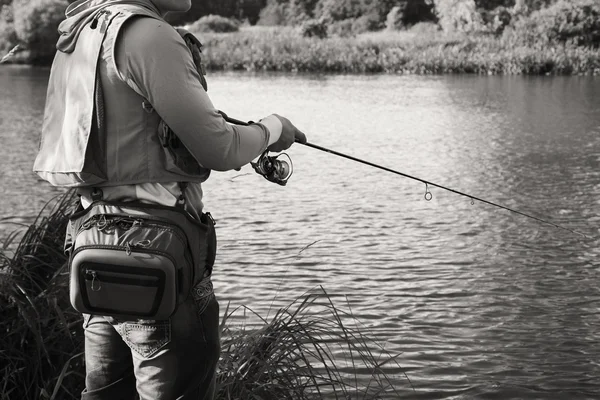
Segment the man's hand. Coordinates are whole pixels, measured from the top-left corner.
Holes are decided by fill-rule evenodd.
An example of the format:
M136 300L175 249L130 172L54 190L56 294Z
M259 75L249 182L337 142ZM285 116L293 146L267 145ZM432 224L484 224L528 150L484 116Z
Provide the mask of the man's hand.
M279 138L275 143L271 144L268 148L269 151L280 152L289 148L296 141L303 144L307 142L306 135L295 127L287 118L280 116L276 114L272 114L275 116L281 121L282 125L282 132Z

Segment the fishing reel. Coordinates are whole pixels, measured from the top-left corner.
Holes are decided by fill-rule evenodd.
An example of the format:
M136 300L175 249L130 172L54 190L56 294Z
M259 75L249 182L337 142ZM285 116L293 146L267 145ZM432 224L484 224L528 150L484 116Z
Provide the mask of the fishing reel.
M281 153L275 156L268 156L268 150L265 150L256 162L250 162L255 171L269 181L276 183L284 187L293 173L293 166L291 158L285 153Z

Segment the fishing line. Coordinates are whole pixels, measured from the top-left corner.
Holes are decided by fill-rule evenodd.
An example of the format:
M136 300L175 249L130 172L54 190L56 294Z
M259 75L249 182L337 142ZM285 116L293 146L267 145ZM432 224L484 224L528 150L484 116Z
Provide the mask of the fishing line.
M427 202L433 200L433 195L429 189L429 186L436 187L470 199L472 205L477 201L529 218L544 224L576 234L589 239L590 237L581 232L575 230L562 225L557 224L544 218L537 217L491 201L459 191L421 178L382 166L369 161L357 158L334 150L310 143L295 142L305 146L334 155L392 173L403 177L421 182L425 184L425 192L424 197ZM248 125L253 122L246 122L229 117L223 111L218 111L224 118L228 122L239 125ZM275 163L277 163L276 159L270 158ZM261 158L265 157L267 152L265 152ZM285 180L283 183L277 182L275 183L285 184Z

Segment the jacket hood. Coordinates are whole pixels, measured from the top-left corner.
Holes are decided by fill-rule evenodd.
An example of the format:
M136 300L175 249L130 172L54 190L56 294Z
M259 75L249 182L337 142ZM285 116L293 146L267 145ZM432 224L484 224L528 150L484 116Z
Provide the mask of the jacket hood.
M142 6L154 12L160 17L160 12L150 0L78 0L68 6L65 13L66 17L59 25L58 30L60 36L56 46L57 50L66 53L70 53L74 51L81 30L104 9L110 6L118 4L126 4Z

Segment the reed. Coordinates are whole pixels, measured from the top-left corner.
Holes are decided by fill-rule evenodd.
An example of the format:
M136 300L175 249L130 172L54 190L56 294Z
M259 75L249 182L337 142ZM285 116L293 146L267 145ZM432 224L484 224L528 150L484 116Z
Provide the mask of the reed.
M218 375L218 399L363 399L398 398L395 386L400 379L386 375L385 370L402 371L395 359L357 328L352 313L336 306L321 287L300 297L268 319L259 316L246 307L225 311L222 321L222 352ZM0 252L0 351L1 358L0 399L78 399L84 383L83 333L81 316L71 308L68 298L68 271L62 249L68 216L76 206L76 196L70 191L51 201L24 233L9 235ZM251 315L258 323L246 323Z
M458 73L491 74L554 74L558 75L585 74L600 74L600 49L555 44L533 47L527 46L510 37L447 35L441 33L387 32L370 33L351 37L331 37L324 39L302 37L298 29L286 27L269 28L259 27L244 27L237 33L196 33L205 46L206 63L209 70L306 72L315 73L394 73L427 74Z

